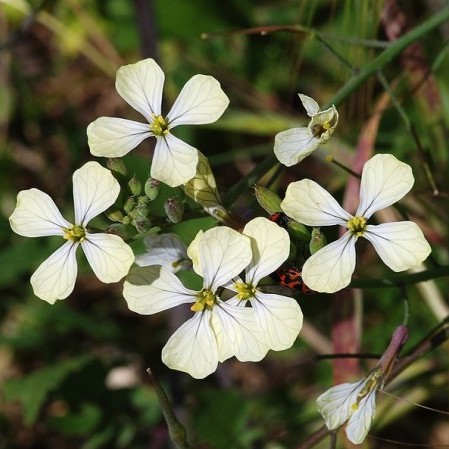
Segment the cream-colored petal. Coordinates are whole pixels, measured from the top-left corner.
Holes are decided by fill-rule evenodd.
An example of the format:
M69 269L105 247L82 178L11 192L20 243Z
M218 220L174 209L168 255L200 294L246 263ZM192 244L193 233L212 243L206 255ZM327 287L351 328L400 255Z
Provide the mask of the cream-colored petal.
M299 305L293 298L274 294L268 294L257 291L255 298L251 298L251 304L258 322L258 326L267 340L270 349L277 351L288 349L292 346L298 335L302 327L303 321L303 314Z
M303 105L306 110L308 115L311 117L319 112L320 108L317 102L312 98L306 95L302 94L298 94Z
M246 224L242 233L251 239L252 260L246 269L246 282L254 286L256 286L261 279L274 271L288 258L290 250L290 239L287 231L279 226L275 223L263 217L257 217Z
M311 154L318 146L319 142L319 138L312 135L307 127L295 128L278 133L275 137L274 150L274 154L280 162L286 166L292 166L298 163Z
M414 179L411 167L407 164L400 161L390 154L377 154L365 163L362 174L360 192L360 203L356 215L368 218L375 212L393 204L399 200L409 192L414 183Z
M184 86L167 116L170 129L176 126L187 124L195 125L212 123L218 120L228 106L229 102L228 98L221 88L220 84L216 79L211 76L198 74L192 77Z
M161 108L163 88L165 76L162 70L156 62L152 58L148 58L135 63L120 67L117 72L116 83L116 89L120 96L129 104L138 111L150 122L152 121L152 114L161 115Z
M69 228L73 226L63 218L54 202L49 195L35 188L18 192L16 207L9 219L12 230L17 234L28 237L36 237L52 235L57 235L64 236L63 228Z
M171 134L167 134L166 136L158 138L153 157L151 168L151 177L152 177L172 187L175 187L185 183L195 176L198 159L198 153L196 149L183 141L177 138Z
M232 305L222 301L218 301L214 306L212 310L212 327L217 340L219 361L221 362L233 356L242 361L259 361L266 355L268 348L266 337L258 326L253 309L249 308Z
M360 401L357 408L349 419L348 423L345 430L347 436L350 441L355 444L361 444L365 439L368 433L375 415L376 407L376 389L372 389L369 394Z
M82 248L91 267L98 279L105 283L110 283L117 282L127 275L131 266L134 261L134 254L131 248L119 237L115 235L99 233L100 234L87 234L86 239L81 242Z
M375 226L371 224L367 226L363 235L366 238L373 244L377 252L385 264L394 271L398 272L419 266L428 256L431 252L431 248L420 229L414 222L406 221L400 222L386 223Z
M356 239L349 231L338 240L325 246L309 258L305 263L302 270L302 278L305 284L314 291L332 293L341 290L349 284L355 267L356 256L355 255L355 243Z
M357 403L357 397L360 391L365 386L365 379L356 383L345 383L332 387L317 398L317 403L318 409L325 421L327 427L331 430L337 429L339 427L347 421L354 411L352 406Z
M200 254L199 249L199 245L204 235L204 231L200 230L195 237L193 241L192 241L187 249L187 253L188 257L192 260L193 269L199 276L203 277L203 271L202 273Z
M130 310L143 315L153 314L176 306L182 304L195 302L197 292L185 288L179 279L171 272L164 267L158 266L149 266L147 267L136 267L131 270L124 283L123 294Z
M78 244L68 241L56 251L39 266L30 279L31 284L35 295L53 305L56 300L66 298L73 291L76 279L77 273L76 251Z
M216 370L218 363L218 355L217 344L210 324L211 316L211 311L206 310L202 312L198 312L178 329L170 338L162 351L162 361L170 368L185 372L198 379L204 378Z
M125 119L110 117L101 117L90 123L87 129L88 144L92 155L102 157L121 157L125 155L137 146L146 138L152 135L149 128L149 125Z
M140 266L162 265L172 272L176 272L180 270L184 270L191 267L191 262L188 258L185 245L176 234L169 233L146 237L144 240L147 250L145 253L136 256L135 263Z
M352 216L342 208L334 198L323 188L315 182L309 179L305 179L297 182L290 183L285 194L285 198L281 204L281 208L287 215L304 224L315 227L333 225L340 225L345 226Z
M203 272L204 282L205 287L215 292L217 288L225 284L239 274L249 263L252 257L249 238L228 227L223 226L213 228L206 231L199 242L200 265Z
M113 204L117 198L120 192L120 185L109 170L101 166L99 163L91 161L85 164L73 173L73 191L75 214L75 224L84 227L90 220L103 212Z

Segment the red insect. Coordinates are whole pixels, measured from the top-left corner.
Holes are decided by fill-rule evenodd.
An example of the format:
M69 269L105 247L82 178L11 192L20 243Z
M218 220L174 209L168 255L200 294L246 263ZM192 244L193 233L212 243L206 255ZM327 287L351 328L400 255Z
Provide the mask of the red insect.
M292 265L283 265L274 272L273 276L275 279L281 286L300 291L300 292L305 295L315 292L307 287L302 279L301 272L298 268Z
M276 223L281 227L285 229L288 229L288 223L290 219L289 218L285 213L281 212L276 212L269 217L269 221L270 220Z

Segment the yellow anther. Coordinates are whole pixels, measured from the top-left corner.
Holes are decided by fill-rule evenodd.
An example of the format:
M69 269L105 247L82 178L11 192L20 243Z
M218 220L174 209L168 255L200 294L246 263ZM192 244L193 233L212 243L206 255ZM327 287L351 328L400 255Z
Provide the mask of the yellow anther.
M76 242L82 242L85 238L86 232L84 228L80 226L75 225L71 228L63 228L64 232L64 239L69 240Z
M198 293L196 301L191 307L191 310L195 312L202 311L206 308L211 309L215 303L216 299L215 295L211 290L205 289Z
M153 114L152 119L153 117L153 122L151 123L149 127L151 132L156 136L161 136L166 135L169 131L168 127L168 123L166 119L160 115L157 115Z
M256 290L257 289L250 284L243 283L239 283L235 285L237 292L237 298L241 300L247 300L255 296Z
M366 225L367 220L363 217L354 217L349 220L347 224L347 228L354 234L358 236L362 236L364 232Z
M325 130L327 130L331 128L331 125L329 121L325 121L322 125L322 128Z

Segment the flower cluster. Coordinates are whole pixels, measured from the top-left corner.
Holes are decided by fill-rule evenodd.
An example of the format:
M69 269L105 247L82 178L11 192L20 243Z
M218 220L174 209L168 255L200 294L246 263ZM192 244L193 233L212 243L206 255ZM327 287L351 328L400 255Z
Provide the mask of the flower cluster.
M74 289L77 273L76 250L80 245L97 278L104 283L117 282L126 276L122 293L130 310L139 314L149 315L189 303L192 315L168 340L162 352L162 360L170 368L186 372L195 378L203 378L214 372L219 364L234 356L241 361L260 361L270 350L279 351L292 347L303 325L303 314L297 302L278 285L265 288L268 277L292 262L300 263L302 279L308 288L316 292L334 293L348 286L355 270L357 241L361 236L370 241L384 263L396 273L419 266L432 251L419 227L412 221L371 224L376 212L402 199L412 188L414 181L411 167L389 154L377 154L365 163L360 182L360 203L354 215L344 210L326 190L309 178L290 183L282 201L273 191L261 204L272 217L278 217L278 223L259 216L244 224L243 218L234 216L223 204L207 156L171 133L177 125L211 124L221 117L229 102L218 81L207 75L194 75L184 86L169 112L164 116L161 110L164 74L153 58L119 68L115 87L122 98L145 117L146 123L111 117L99 117L86 128L91 155L109 158L107 170L96 162L88 162L73 173L74 220L67 221L47 194L34 188L18 193L16 208L10 217L11 228L18 234L29 237L60 236L66 242L38 267L30 279L36 296L52 304L67 297ZM318 406L330 430L348 421L346 432L351 442L360 443L365 438L375 410L375 392L383 386L384 372L380 367L359 383L336 386L318 398ZM310 97L300 94L300 99L310 119L307 126L283 131L274 138L274 154L285 167L297 164L330 139L338 124L339 115L334 105L324 110ZM135 176L121 187L113 172L126 176L126 167L120 159L148 137L156 138L148 179L143 185ZM183 242L170 225L182 221L187 196L220 224ZM167 199L164 206L166 220L152 214L151 202L158 196L161 182L176 188L179 194ZM179 276L180 270L192 270L203 279L201 289L192 289L182 283ZM320 227L339 225L345 229L340 238L326 245L326 238ZM113 222L106 230L93 228L89 223L104 211ZM136 256L127 242L143 239L147 251ZM259 189L261 196L269 190Z
M187 290L170 269L159 265L133 269L124 284L123 295L130 309L141 314L152 314L186 303L192 304L191 310L195 314L171 336L162 352L162 361L171 368L187 372L195 378L203 378L216 370L218 362L222 362L233 356L242 361L260 361L269 349L282 350L291 347L302 326L302 312L296 301L288 296L263 293L257 289L258 281L279 267L288 257L290 240L286 231L267 219L260 217L249 222L241 234L228 227L218 227L199 233L186 252L192 260L194 271L203 278L203 288L199 291ZM217 291L224 286L237 294L223 301ZM245 269L245 282L237 276ZM244 307L247 301L251 302L251 307Z

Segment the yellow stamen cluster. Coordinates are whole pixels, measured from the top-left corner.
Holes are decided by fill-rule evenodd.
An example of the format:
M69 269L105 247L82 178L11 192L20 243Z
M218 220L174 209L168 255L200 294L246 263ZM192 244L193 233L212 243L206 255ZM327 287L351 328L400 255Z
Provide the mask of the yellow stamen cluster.
M250 284L243 283L239 283L235 285L237 292L237 298L241 300L247 300L255 296L256 288Z
M360 391L357 396L356 402L351 405L351 410L357 410L361 401L369 394L374 390L382 387L383 381L383 376L382 372L380 368L378 368L371 373L367 378L363 387Z
M156 136L160 137L165 135L169 132L168 123L166 119L160 115L157 115L153 114L153 121L150 125L149 127L151 132Z
M367 220L363 217L353 217L353 218L349 220L347 224L347 228L354 234L358 236L362 236L364 232L366 225Z
M329 121L326 121L320 124L315 124L313 127L313 134L320 137L323 133L330 129L332 125L331 124Z
M203 311L206 308L211 309L215 303L216 299L215 295L212 291L207 289L203 289L202 291L198 293L196 301L191 307L191 310L195 312Z
M85 238L86 232L84 228L80 226L75 225L71 228L63 228L64 232L64 239L73 241L74 242L82 242Z

